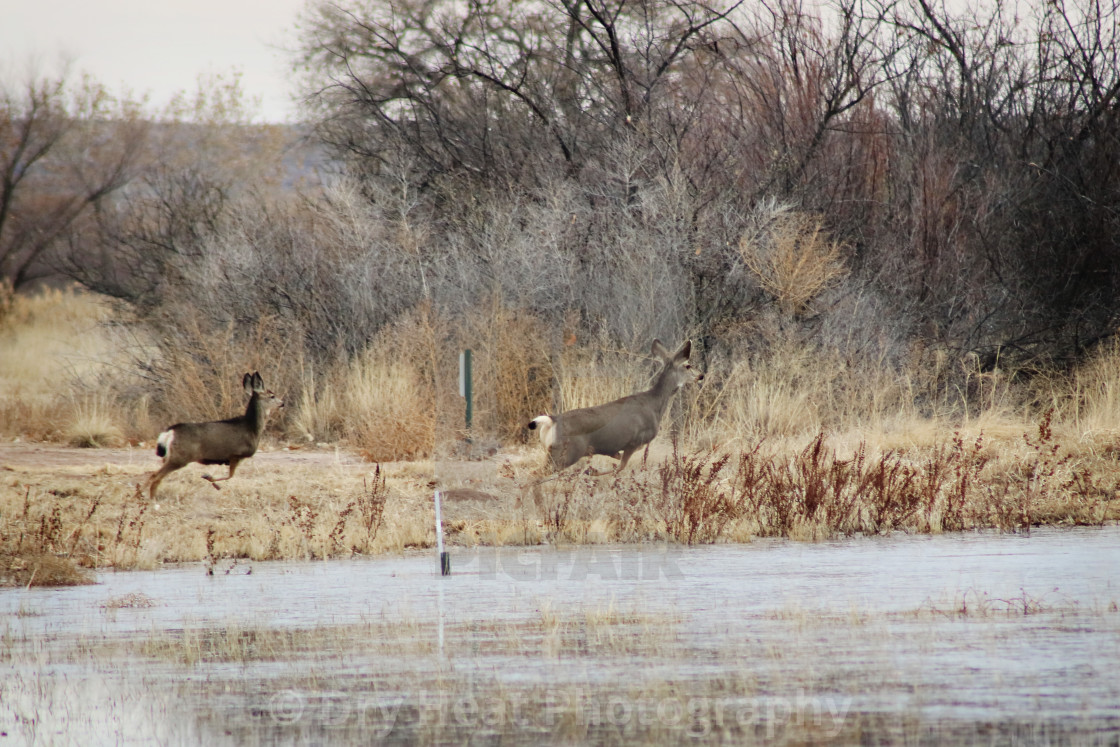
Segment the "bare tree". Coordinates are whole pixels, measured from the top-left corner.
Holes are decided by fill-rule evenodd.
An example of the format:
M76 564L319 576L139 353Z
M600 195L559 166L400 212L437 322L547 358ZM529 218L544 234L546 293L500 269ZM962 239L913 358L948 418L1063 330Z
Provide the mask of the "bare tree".
M126 300L144 313L159 305L169 289L184 282L184 271L213 250L226 230L236 231L237 210L287 212L287 203L300 200L299 189L317 184L315 149L303 146L300 130L284 126L252 124L246 97L236 76L202 76L194 94L181 93L148 126L144 149L134 165L132 180L113 202L97 212L95 229L89 232L84 242L61 255L61 266L67 275L93 290Z
M738 1L720 9L695 0L633 3L615 0L555 0L534 4L500 6L480 0L461 3L408 1L385 6L318 4L309 12L300 60L316 72L309 94L321 106L323 138L375 170L400 145L417 154L427 174L458 170L517 179L546 165L573 174L620 133L640 128L690 56L710 43L710 36L738 6Z
M77 239L92 213L130 182L144 143L146 127L132 102L114 99L103 87L87 77L74 84L66 73L55 76L34 74L21 85L10 81L0 88L0 275L19 289L53 274L53 253Z
M1075 358L1088 345L1114 332L1120 279L1116 274L1120 253L1120 225L1117 221L1120 137L1120 33L1116 24L1118 2L1044 3L1024 17L1012 3L998 2L964 14L928 0L895 4L888 18L895 38L904 40L902 52L891 59L889 104L898 126L897 208L885 234L898 236L913 249L908 257L897 251L897 239L881 255L899 284L897 297L908 299L915 314L951 346L978 354L985 366L1013 359Z

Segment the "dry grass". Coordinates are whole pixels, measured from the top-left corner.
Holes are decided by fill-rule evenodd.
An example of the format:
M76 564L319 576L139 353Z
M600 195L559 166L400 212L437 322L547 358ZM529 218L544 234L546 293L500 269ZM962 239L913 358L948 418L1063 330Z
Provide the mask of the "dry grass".
M0 318L0 434L32 440L68 440L84 431L120 438L129 414L103 394L90 394L89 387L122 364L123 358L115 353L116 347L112 330L104 325L114 315L110 304L93 296L73 290L48 290L35 295L13 295L7 303L7 310ZM86 407L85 413L75 412L75 404ZM96 412L89 409L96 402Z
M436 486L450 495L446 515L449 541L465 545L666 540L684 542L745 541L759 535L817 539L850 533L955 531L982 527L1023 532L1038 524L1102 523L1120 518L1120 465L1113 421L1120 416L1120 347L1107 348L1070 377L1037 380L1031 400L1053 405L1047 412L1015 405L1006 375L977 372L973 386L984 406L961 417L919 416L907 380L822 359L809 349L785 348L777 359L737 363L701 388L685 388L663 424L662 435L620 475L596 480L574 472L538 485L544 456L537 445L519 446L518 428L554 388L564 408L600 402L644 388L651 369L641 355L559 339L551 349L539 324L494 302L459 327L425 307L378 334L365 354L320 379L296 365L290 370L263 356L282 354L262 321L256 350L233 354L228 338L189 334L197 356L183 354L158 406L144 397L125 399L96 384L122 359L105 323L108 307L74 291L50 291L40 296L14 297L0 325L0 432L8 439L45 440L98 448L145 439L140 451L91 452L61 465L0 454L0 542L8 583L44 582L48 555L77 567L148 567L167 561L316 558L394 551L433 544L430 501ZM155 411L181 401L185 418L225 417L244 408L237 372L270 366L287 385L289 419L270 426L265 448L220 493L196 478L200 467L187 468L163 484L156 504L134 499L134 485L159 464L149 445L157 430ZM456 354L468 338L476 352L476 433L465 433ZM283 451L287 433L298 444L311 440L346 445L336 460L329 451ZM204 369L196 361L222 355L223 371ZM505 434L480 451L486 433Z
M516 313L495 299L490 305L475 309L460 321L452 321L425 304L381 331L364 352L318 382L313 380L303 390L293 422L309 441L341 440L373 461L413 460L431 457L443 442L471 437L514 443L526 441L525 424L531 414L550 409L550 392L554 376L542 325L530 315ZM472 350L473 412L470 435L466 431L465 402L459 393L459 353L466 348Z
M53 502L46 506L33 505L31 488L25 488L21 503L7 502L0 513L0 586L60 586L93 583L92 576L81 566L90 566L75 559L75 551L84 531L85 525L97 510L100 501L92 501L87 510L78 515L63 511L63 506Z
M0 552L0 586L9 585L27 587L70 586L95 583L92 574L87 570L80 567L68 558L47 553L22 551L10 554Z
M84 450L69 452L71 465L27 463L10 447L0 448L0 552L12 570L8 583L26 583L27 574L13 575L33 558L49 554L84 567L144 568L175 561L205 561L213 571L234 560L319 559L434 547L432 496L436 486L443 491L446 542L460 546L669 541L682 543L744 541L760 535L816 540L854 533L937 532L990 528L1023 533L1040 524L1099 524L1120 519L1120 470L1112 457L1102 458L1060 444L1044 422L1015 441L998 443L977 437L919 449L879 451L861 443L852 451L819 435L792 450L792 442L757 441L752 448L733 452L685 452L662 443L619 476L596 478L572 471L544 484L535 484L542 458L536 449L517 447L479 462L397 462L373 466L345 453L263 450L219 492L197 477L204 468L192 465L164 482L155 503L135 499L134 485L159 463L154 455Z
M382 331L373 339L365 352L331 372L320 382L311 377L298 397L294 423L307 440L320 441L342 440L372 461L386 461L423 458L432 454L440 426L448 427L446 412L453 408L455 348L449 341L450 334L447 322L425 305Z
M1095 441L1099 443L1115 444L1120 436L1120 343L1114 340L1104 346L1071 376L1064 380L1054 382L1043 395L1059 413L1062 420L1084 441Z
M830 238L824 230L822 217L789 210L775 211L774 221L764 236L745 234L739 244L740 254L747 266L785 314L792 316L806 313L811 301L848 274L845 247Z
M488 306L474 310L463 322L459 336L472 351L474 402L473 429L479 433L493 433L504 443L517 443L525 441L528 434L525 425L530 416L552 410L551 393L555 374L545 325L531 315L506 307L496 296Z
M234 481L219 492L198 478L203 468L191 466L164 482L154 504L135 497L135 485L159 462L154 454L75 452L70 464L30 464L11 458L0 448L0 555L14 572L40 556L51 555L84 568L150 568L164 562L205 561L214 566L230 559L324 558L391 551L430 543L434 534L429 520L411 519L431 497L426 482L407 476L386 480L384 471L353 458L336 462L329 453L289 460L286 453L262 453L242 467ZM22 583L27 573L8 577L8 583Z
M107 397L94 395L78 398L71 404L71 419L63 434L68 444L72 446L86 448L118 447L124 445L126 441L122 429L117 423L116 414L119 410Z
M343 395L337 398L343 403L342 427L347 439L374 461L397 457L411 459L430 455L435 443L436 416L431 387L418 382L413 367L393 357L386 358L375 349L371 349L350 366Z

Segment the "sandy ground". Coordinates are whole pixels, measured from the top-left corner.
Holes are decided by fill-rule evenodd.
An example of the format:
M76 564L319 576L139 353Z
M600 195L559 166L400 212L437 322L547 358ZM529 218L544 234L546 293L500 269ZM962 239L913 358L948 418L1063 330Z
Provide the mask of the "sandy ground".
M88 466L95 470L102 469L108 464L154 470L158 468L161 462L154 449L146 447L112 448L78 448L46 443L12 442L0 442L0 468L47 469L55 467L76 468ZM333 465L362 465L367 463L355 454L340 449L330 448L301 449L280 448L259 450L253 459L258 465Z
M16 479L50 489L85 483L87 488L114 483L126 489L139 483L162 464L152 448L78 448L48 443L0 442L0 473L11 473ZM399 489L408 486L407 493L430 492L439 489L447 503L484 504L499 500L497 494L519 495L521 491L513 480L498 475L500 465L508 462L508 455L496 459L478 460L446 460L386 463L380 466ZM271 479L301 479L334 484L341 480L359 485L378 467L352 452L334 447L293 448L289 447L264 447L240 466L233 480L221 485L236 492L246 492ZM224 477L227 467L193 464L168 476L160 488L160 494L175 493L210 495L210 485L198 479L203 472Z
M248 499L252 496L312 492L317 489L343 491L360 489L379 467L389 479L391 492L429 501L435 490L441 490L450 518L463 514L485 518L495 511L494 504L512 504L525 492L520 483L530 478L512 479L514 468L528 457L524 449L475 459L454 458L375 464L344 448L331 446L299 448L266 444L251 458L243 462L232 481L221 483L223 497ZM80 448L40 442L0 442L0 475L10 475L4 483L21 495L26 485L41 491L91 495L104 491L125 496L162 464L153 447L146 445L122 448ZM168 476L159 489L158 501L209 502L217 497L212 485L199 479L203 473L226 476L227 467L192 464Z
M227 467L192 464L166 477L153 501L136 490L162 462L151 447L83 449L44 442L0 442L0 538L13 539L23 553L32 546L77 557L84 567L125 569L154 568L164 563L221 558L249 558L255 560L301 559L401 551L434 543L434 492L443 496L444 531L448 542L513 541L505 536L491 538L493 521L516 528L520 542L536 522L514 510L523 494L512 463L525 456L517 451L473 459L454 458L374 464L340 447L289 448L269 443L239 468L232 480L213 485L200 478L207 473L225 478ZM384 511L379 530L372 530L375 504Z

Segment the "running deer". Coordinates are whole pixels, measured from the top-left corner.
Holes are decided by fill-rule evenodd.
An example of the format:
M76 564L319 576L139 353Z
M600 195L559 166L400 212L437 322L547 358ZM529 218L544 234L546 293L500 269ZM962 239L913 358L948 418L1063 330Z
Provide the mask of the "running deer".
M137 487L137 496L147 487L150 499L154 500L156 488L167 475L192 463L207 465L225 464L229 466L229 474L222 478L215 478L207 474L203 475L216 489L220 489L219 482L231 479L239 463L255 454L267 418L272 409L283 406L283 401L265 388L260 373L245 374L242 381L244 389L251 396L244 415L220 421L175 424L158 436L156 454L164 459L162 467L151 475L144 484Z
M609 456L620 460L614 472L622 471L633 454L653 440L658 433L660 421L674 393L686 383L703 381L703 374L694 370L690 364L691 340L685 341L675 353L669 353L658 339L652 343L652 353L664 362L650 389L601 405L571 410L555 416L542 415L535 418L527 425L530 430L538 430L541 442L548 451L555 471L563 470L582 459L596 454ZM596 472L590 473L600 477L610 472Z

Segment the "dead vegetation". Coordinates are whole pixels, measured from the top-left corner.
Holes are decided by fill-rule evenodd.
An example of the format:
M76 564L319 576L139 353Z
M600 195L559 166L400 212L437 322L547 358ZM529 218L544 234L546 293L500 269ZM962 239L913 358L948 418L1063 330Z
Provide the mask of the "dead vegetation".
M1006 386L984 378L986 406L970 417L921 417L887 397L855 415L868 402L848 379L846 401L821 377L832 360L793 359L804 372L791 381L757 368L721 376L678 398L658 438L621 474L595 479L572 469L540 485L544 457L538 445L521 443L512 419L551 409L545 398L555 385L560 405L578 407L643 387L642 357L604 347L565 345L555 357L517 355L517 334L538 344L545 334L528 318L512 318L497 300L471 321L474 328L492 332L476 353L479 374L474 431L464 432L455 374L456 331L450 321L425 308L382 331L366 354L324 379L277 377L300 390L284 393L296 413L265 431L265 452L246 462L236 484L216 492L189 467L166 482L158 502L133 499L135 484L158 464L150 440L166 424L149 398L122 399L112 377L132 361L113 339L108 308L75 291L51 291L38 296L14 296L0 332L5 351L0 368L0 433L0 551L4 584L77 583L93 568L148 568L166 562L305 559L400 551L434 544L430 501L437 486L449 496L445 517L448 542L463 545L667 541L685 543L744 541L760 536L816 540L843 535L978 530L1025 532L1040 524L1100 524L1120 519L1120 468L1115 430L1120 350L1110 347L1071 376L1036 379L1030 403L1011 410ZM234 406L227 374L211 388L206 373L186 355L177 362L188 374L168 392L184 392L184 411L208 418ZM46 441L104 445L121 437L138 450L48 447L37 457L21 444ZM821 427L820 408L830 395L844 414L834 428ZM393 353L418 339L405 356ZM49 375L68 366L68 378ZM51 448L67 458L52 462Z
M218 492L188 469L165 485L166 495L157 503L134 499L133 482L143 477L143 465L102 470L9 464L0 476L0 555L5 559L5 583L62 583L59 568L144 568L165 562L206 561L210 568L228 560L325 559L434 546L431 498L436 484L446 489L445 528L448 542L462 546L665 541L692 544L774 537L815 540L855 534L918 533L977 530L1028 532L1036 525L1102 524L1120 519L1119 470L1112 455L1096 456L1057 443L1046 417L1034 432L999 444L980 434L922 448L878 450L862 442L847 450L819 434L798 447L762 440L741 451L655 451L645 464L605 479L567 471L551 482L536 484L542 455L519 446L479 462L400 462L370 467L354 457L335 465L326 460L287 463L283 451L250 460L242 483Z

